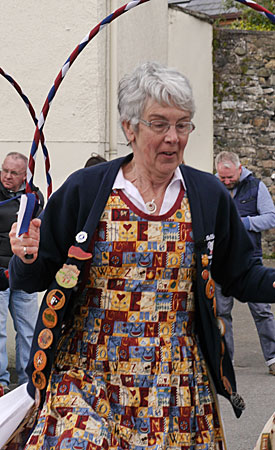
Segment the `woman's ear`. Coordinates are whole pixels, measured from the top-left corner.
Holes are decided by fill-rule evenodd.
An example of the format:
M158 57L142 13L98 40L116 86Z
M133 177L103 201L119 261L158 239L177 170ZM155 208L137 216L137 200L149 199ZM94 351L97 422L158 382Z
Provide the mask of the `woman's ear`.
M129 144L130 144L135 141L135 132L134 132L132 124L128 121L127 122L126 120L122 122L122 125L124 132Z

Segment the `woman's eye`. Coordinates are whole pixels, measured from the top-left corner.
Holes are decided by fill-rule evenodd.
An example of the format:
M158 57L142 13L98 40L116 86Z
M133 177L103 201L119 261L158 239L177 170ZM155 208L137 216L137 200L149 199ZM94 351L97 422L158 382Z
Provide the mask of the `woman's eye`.
M155 121L154 126L160 129L165 127L167 125L162 122L156 122Z

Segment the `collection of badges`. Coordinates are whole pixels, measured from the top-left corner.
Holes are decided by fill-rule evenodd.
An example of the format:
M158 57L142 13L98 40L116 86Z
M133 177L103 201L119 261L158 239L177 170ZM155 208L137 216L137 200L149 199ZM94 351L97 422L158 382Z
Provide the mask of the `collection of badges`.
M210 274L209 269L210 269L213 250L215 235L209 235L211 236L206 236L207 246L208 251L209 255L207 254L202 254L201 259L203 269L201 273L201 276L204 281L206 281L205 290L205 294L207 298L213 302L213 312L217 322L217 325L220 331L221 336L224 336L225 332L225 326L224 322L221 318L216 316L216 309L215 288L215 284L214 279L210 278ZM229 381L223 374L223 370L222 366L223 358L225 350L224 342L221 340L221 352L220 371L223 384L226 391L232 396L232 389L231 385Z
M42 321L46 328L39 333L38 340L39 350L35 353L33 362L35 370L33 371L32 380L35 387L40 391L46 387L47 379L43 372L47 364L47 356L45 351L52 345L54 337L52 330L57 325L58 321L57 311L63 308L66 300L65 295L61 289L53 289L47 293L46 300L47 305L42 314ZM203 268L201 276L206 283L205 288L205 292L206 296L209 300L213 300L213 311L216 318L215 284L214 281L210 276L210 270L214 241L215 236L211 235L206 237L208 254L204 253L201 257L202 266ZM61 288L70 289L76 286L78 281L78 277L80 272L76 265L68 264L64 264L62 268L56 273L56 281ZM86 260L91 258L93 254L85 252L79 247L75 246L71 246L67 256L81 260ZM232 395L232 389L228 379L222 375L222 361L225 348L221 348L221 373L224 386L228 393ZM88 236L86 232L82 231L76 235L76 242L80 244L86 241ZM217 317L217 321L222 337L224 334L224 325Z
M42 313L42 320L43 324L46 328L42 329L38 336L38 344L39 348L36 352L33 359L34 369L32 376L33 385L40 391L46 387L47 379L43 372L47 364L47 356L45 350L49 349L53 342L54 337L52 330L58 324L58 316L56 311L60 310L64 307L66 299L65 295L61 289L51 289L46 296L46 302L47 306ZM60 287L68 289L75 287L78 281L78 277L80 272L76 265L68 264L64 264L62 268L56 273L56 281ZM91 258L93 254L85 252L79 247L75 246L71 246L68 253L68 257L80 260L86 260ZM89 235L83 230L76 235L76 242L80 244L85 242Z
M59 345L48 391L49 395L40 416L34 439L39 439L40 435L50 436L52 446L58 446L62 428L71 442L80 432L79 424L83 423L83 432L92 446L99 448L116 447L141 449L149 446L153 448L168 447L176 450L188 442L196 441L201 448L207 448L213 432L220 438L220 428L207 378L205 365L200 362L201 357L193 336L195 305L192 287L196 271L196 266L189 201L182 195L170 216L161 219L138 213L118 192L113 192L109 198L93 237L93 259L89 268L83 298L75 312L73 325L65 330ZM63 417L70 408L70 420L65 422ZM57 418L55 410L58 402L59 408ZM206 265L204 275L210 275ZM106 435L111 443L103 440ZM192 432L196 429L197 437Z
M46 386L46 378L42 371L44 370L47 364L47 358L46 354L44 350L48 349L52 345L53 339L53 334L50 328L54 328L56 326L58 319L56 311L60 309L64 306L65 302L65 295L61 290L57 289L53 289L47 294L46 301L48 307L43 311L42 317L42 321L46 328L41 331L38 337L38 345L40 349L35 353L33 362L35 370L32 375L32 379L34 386L40 390L44 389Z

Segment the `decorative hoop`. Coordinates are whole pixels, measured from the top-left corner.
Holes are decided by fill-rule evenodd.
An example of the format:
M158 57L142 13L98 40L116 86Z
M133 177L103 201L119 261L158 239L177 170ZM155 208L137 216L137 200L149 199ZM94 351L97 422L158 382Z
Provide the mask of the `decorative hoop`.
M264 15L274 24L275 24L275 14L271 13L270 11L258 4L252 0L235 0L238 1L238 2L248 6L258 12Z
M15 81L13 77L8 74L0 67L0 73L15 89L21 97L30 113L33 120L36 126L38 121L33 107L29 99L23 92L19 84ZM50 172L50 163L49 156L47 148L45 144L45 137L42 131L40 138L44 156L45 167L47 182L47 197L51 196L52 188L52 182Z
M51 103L61 83L71 66L77 57L91 40L96 36L98 32L102 30L105 26L124 13L137 6L151 0L133 0L116 10L104 19L86 35L80 43L74 50L66 61L56 78L52 87L49 92L37 122L36 128L33 141L31 148L28 167L26 185L26 193L32 192L33 188L33 180L35 165L36 154L41 134L48 114ZM265 8L259 5L252 0L235 0L244 4L265 15L273 23L275 23L275 15L273 14Z
M77 57L91 40L96 36L98 32L102 30L105 26L124 13L137 6L151 0L133 0L116 10L104 19L87 34L77 47L74 50L64 64L62 68L57 76L44 104L37 123L31 148L27 173L26 188L26 193L31 193L33 190L33 180L35 165L36 154L40 138L49 110L50 106L57 91L62 81L70 68Z
M38 119L35 116L34 111L26 97L22 93L22 97L30 111L34 116L36 127L32 144L30 154L27 172L26 189L27 196L33 192L33 181L35 166L36 154L40 140L41 142L45 159L46 174L48 186L48 198L52 190L52 184L49 169L50 168L48 152L44 142L43 129L49 110L50 106L57 91L61 83L71 66L78 56L86 46L105 26L124 13L137 6L151 0L133 0L119 8L105 18L95 27L84 38L71 54L62 67L56 78L52 87L49 92ZM275 23L275 15L273 14L265 8L259 5L252 0L235 0L244 4L265 15L273 23ZM21 90L17 84L12 82L13 86L17 89L19 94L21 95ZM5 76L4 72L0 74ZM8 77L5 77L10 81Z

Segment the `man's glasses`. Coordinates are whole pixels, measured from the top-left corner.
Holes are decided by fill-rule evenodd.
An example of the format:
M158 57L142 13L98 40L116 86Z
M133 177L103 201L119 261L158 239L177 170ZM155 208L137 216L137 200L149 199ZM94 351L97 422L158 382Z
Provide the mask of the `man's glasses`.
M166 134L172 125L168 121L164 120L153 120L149 122L145 120L141 119L138 121L144 124L152 129L152 131L158 134ZM177 133L181 135L184 135L189 134L195 129L195 125L191 122L180 120L174 125Z
M9 174L14 177L20 176L21 175L25 173L26 173L26 171L18 172L12 170L8 170L8 169L2 167L2 172L3 172L7 175Z

